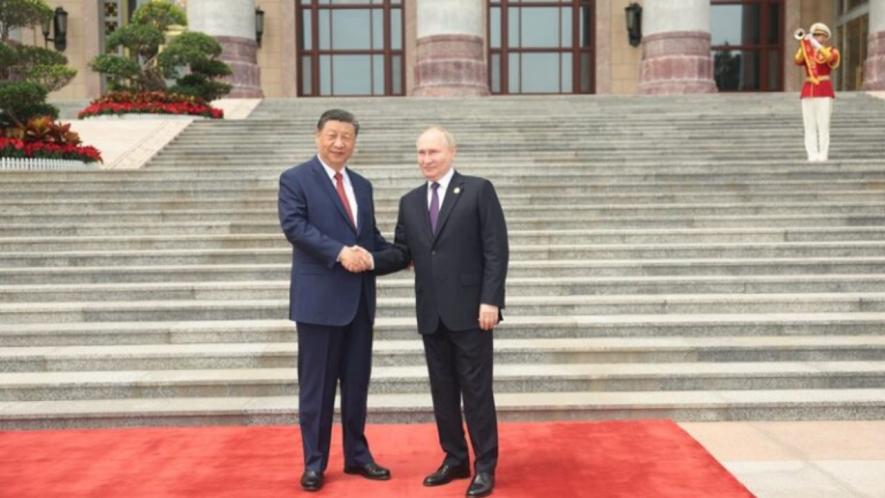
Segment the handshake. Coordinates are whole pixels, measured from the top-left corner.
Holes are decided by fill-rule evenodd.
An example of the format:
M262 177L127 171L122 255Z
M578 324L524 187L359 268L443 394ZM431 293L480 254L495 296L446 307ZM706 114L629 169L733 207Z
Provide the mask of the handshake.
M339 261L346 270L354 273L358 273L370 270L374 268L374 261L372 255L365 249L359 246L355 246L344 247L339 255Z

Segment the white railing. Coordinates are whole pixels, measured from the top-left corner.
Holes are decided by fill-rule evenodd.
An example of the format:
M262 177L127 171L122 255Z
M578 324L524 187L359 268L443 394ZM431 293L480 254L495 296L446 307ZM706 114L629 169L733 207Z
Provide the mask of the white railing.
M100 163L96 162L90 163L86 163L76 160L36 158L16 158L2 157L0 160L0 170L11 171L53 170L90 170L99 169Z

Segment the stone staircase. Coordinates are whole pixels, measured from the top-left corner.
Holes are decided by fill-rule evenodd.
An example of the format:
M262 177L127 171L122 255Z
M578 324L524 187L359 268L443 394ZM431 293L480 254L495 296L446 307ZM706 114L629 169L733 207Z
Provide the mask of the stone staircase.
M266 100L247 121L195 122L141 171L0 173L0 429L93 426L293 423L297 420L296 337L286 315L290 251L275 218L278 173L313 154L312 130L321 111L334 105L355 111L363 126L352 166L374 182L379 226L390 237L399 196L422 182L414 159L414 141L421 128L436 123L449 127L459 141L458 169L493 180L505 207L512 251L505 322L496 332L496 393L502 419L671 417L681 420L741 420L882 419L885 405L885 103L863 94L843 94L836 103L830 163L810 164L803 160L799 103L794 95L757 94L673 97L533 97L454 100L412 99ZM428 421L432 416L422 349L415 331L411 272L380 278L370 416L373 422Z

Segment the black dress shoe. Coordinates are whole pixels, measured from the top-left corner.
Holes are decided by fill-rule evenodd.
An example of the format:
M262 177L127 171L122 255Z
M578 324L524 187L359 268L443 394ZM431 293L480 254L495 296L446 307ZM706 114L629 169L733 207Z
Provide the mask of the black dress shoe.
M323 485L324 478L322 473L323 472L309 469L304 471L301 478L300 483L303 489L307 491L319 491Z
M492 493L494 486L494 475L488 472L480 472L476 474L469 487L466 494L469 497L484 497L489 495Z
M345 465L344 472L347 474L353 474L360 475L368 479L379 480L390 480L391 474L389 470L380 466L373 462L362 465Z
M436 486L446 484L455 479L462 479L470 477L470 471L467 465L455 465L443 464L439 469L425 478L423 482L424 486Z

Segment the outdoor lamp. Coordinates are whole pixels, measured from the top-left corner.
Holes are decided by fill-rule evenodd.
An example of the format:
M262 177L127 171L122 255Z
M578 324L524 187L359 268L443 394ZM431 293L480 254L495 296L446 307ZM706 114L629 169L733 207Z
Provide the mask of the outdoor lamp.
M44 42L53 41L56 51L64 51L66 48L66 41L68 13L61 7L57 7L54 12L52 19L44 19L41 23L42 31L44 38ZM54 33L54 37L50 38L51 29Z
M259 48L261 46L262 38L264 30L264 17L265 13L260 7L256 7L255 12L255 29L256 41Z
M630 45L634 47L638 46L641 42L642 37L641 26L642 6L635 2L631 2L625 9L626 17L626 26Z

